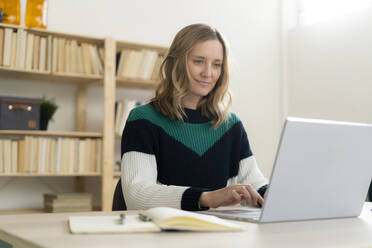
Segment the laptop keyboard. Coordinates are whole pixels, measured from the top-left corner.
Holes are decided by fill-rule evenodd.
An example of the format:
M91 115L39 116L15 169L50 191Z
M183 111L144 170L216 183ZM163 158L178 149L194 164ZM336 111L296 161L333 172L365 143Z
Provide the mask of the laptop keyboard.
M210 210L202 212L204 214L214 215L222 218L247 221L245 220L259 220L259 218L261 214L261 209L217 209L213 210Z

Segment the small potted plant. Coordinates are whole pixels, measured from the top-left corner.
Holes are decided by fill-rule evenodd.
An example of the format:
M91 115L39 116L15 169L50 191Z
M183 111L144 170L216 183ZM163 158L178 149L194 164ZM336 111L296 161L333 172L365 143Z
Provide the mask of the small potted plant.
M51 100L46 99L46 97L43 97L43 100L40 106L40 130L47 130L48 124L51 119L58 108L57 104L56 104L54 99L49 99Z

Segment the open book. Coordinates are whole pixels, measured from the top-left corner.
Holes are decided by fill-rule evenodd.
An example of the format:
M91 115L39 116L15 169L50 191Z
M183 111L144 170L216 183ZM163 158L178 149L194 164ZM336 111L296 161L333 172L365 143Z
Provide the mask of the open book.
M137 214L133 215L127 215L122 224L120 215L100 216L69 216L69 224L71 232L76 234L81 233L111 233L134 232L159 232L163 230L202 231L239 231L243 230L243 227L232 222L213 216L166 207L157 207L141 212L141 215L148 217L151 221L146 221Z

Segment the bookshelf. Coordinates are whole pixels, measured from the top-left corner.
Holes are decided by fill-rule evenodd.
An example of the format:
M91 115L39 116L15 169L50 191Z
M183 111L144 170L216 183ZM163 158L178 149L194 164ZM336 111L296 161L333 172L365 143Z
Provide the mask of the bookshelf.
M29 130L0 130L0 135L26 135L45 136L53 136L72 137L86 137L97 138L101 138L103 137L102 133L88 132L65 132L49 131Z
M113 154L109 151L113 149L113 135L110 135L110 113L114 107L114 103L109 100L115 93L115 73L112 68L115 51L115 40L108 38L99 38L67 34L43 30L23 28L11 25L0 24L3 36L1 55L4 56L5 49L11 47L10 64L4 63L4 57L0 61L0 78L12 78L49 83L73 84L77 85L76 111L75 130L68 132L35 131L13 130L0 130L0 139L19 137L36 137L46 140L50 139L73 140L102 140L101 157L101 168L96 171L37 171L21 172L17 171L7 172L1 172L0 177L76 177L76 191L84 191L84 177L101 177L102 183L102 195L101 210L107 211L111 209L111 200L112 196L106 197L105 194L110 194L113 175L110 171L113 163ZM87 87L94 85L103 85L105 97L104 106L104 130L100 133L86 132L86 115L87 107L86 101ZM84 45L90 51L84 54L84 60L77 55L77 51ZM13 39L11 43L5 44L5 30L10 30ZM19 57L21 46L23 42L25 58ZM30 33L35 44L28 44ZM64 50L53 49L58 45L64 46ZM65 66L70 63L75 64L74 68ZM28 58L26 54L32 54L32 59ZM88 60L90 68L85 65ZM103 66L99 70L99 62ZM43 39L43 45L38 42ZM12 47L16 44L16 49ZM76 63L71 63L73 59ZM80 66L75 65L80 62ZM59 60L55 59L58 55Z
M84 191L84 177L101 177L101 192L102 198L100 210L111 211L114 184L120 176L120 172L114 172L114 141L120 137L115 137L114 130L114 122L115 92L117 88L155 89L157 85L157 77L154 72L156 61L154 57L165 55L167 47L155 46L145 44L117 41L111 38L100 38L70 34L38 29L31 29L5 24L0 24L0 35L3 35L0 52L0 78L11 78L48 83L65 84L72 84L77 85L75 130L64 132L12 130L0 130L0 139L13 136L22 137L41 137L47 139L102 139L102 147L101 166L99 171L91 172L20 172L8 173L0 172L0 177L76 177L76 191ZM104 108L103 113L103 130L99 133L86 132L87 96L88 87L99 85L103 87ZM129 71L132 75L118 76L115 69L118 63L116 62L117 54L124 50L131 51L141 51L136 54L142 54L142 60L137 56L131 57L137 60L138 66L152 56L152 70L142 71L141 75L135 75L133 67ZM25 57L20 56L20 46L14 47L14 42L23 45ZM7 64L4 63L4 53L6 47L12 51L7 51ZM33 40L35 44L30 44L26 41L30 33ZM5 29L9 35L5 43ZM54 44L58 45L59 49L54 49ZM30 48L33 52L26 53ZM7 210L2 212L12 212L12 210ZM146 51L146 56L141 52Z
M62 176L71 175L78 176L99 176L101 171L102 137L102 133L80 132L56 132L12 130L0 130L1 139L0 140L0 153L2 150L0 165L2 172L0 176Z
M99 84L102 80L104 76L98 75L83 75L67 73L60 73L56 72L52 73L48 72L42 72L34 70L29 70L19 69L8 67L0 66L0 73L3 78L12 78L43 81L48 81L56 83L70 84L87 85Z
M116 82L118 88L133 88L148 89L152 90L156 88L158 83L158 77L160 64L168 49L167 47L157 46L145 44L118 41L116 44L117 63ZM129 66L127 61L133 61ZM123 57L128 58L121 61ZM124 52L124 57L122 53L122 52Z

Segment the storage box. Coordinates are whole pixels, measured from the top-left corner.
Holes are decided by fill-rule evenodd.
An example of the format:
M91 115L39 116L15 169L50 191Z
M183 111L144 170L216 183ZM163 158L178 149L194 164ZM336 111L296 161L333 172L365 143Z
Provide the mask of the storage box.
M0 129L33 130L39 130L40 114L40 104L42 103L42 99L28 98L12 97L4 96L0 96Z

